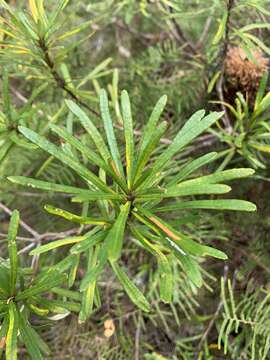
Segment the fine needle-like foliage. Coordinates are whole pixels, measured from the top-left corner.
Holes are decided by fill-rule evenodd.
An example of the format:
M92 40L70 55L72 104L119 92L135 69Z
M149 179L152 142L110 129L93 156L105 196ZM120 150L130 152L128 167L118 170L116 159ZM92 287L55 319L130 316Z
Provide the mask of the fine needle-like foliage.
M198 258L206 256L227 260L225 252L195 241L190 234L183 229L171 224L167 217L161 217L161 213L173 211L181 213L181 209L204 209L254 211L255 205L247 201L232 199L217 199L213 196L227 193L232 189L225 183L231 180L243 178L254 174L254 169L242 168L232 169L190 179L193 172L216 158L217 153L209 153L183 165L177 175L167 176L174 157L197 137L212 126L223 116L223 112L213 112L207 115L204 110L199 110L185 123L169 146L156 157L155 150L167 126L166 122L158 122L166 103L166 96L161 97L155 106L142 134L140 142L136 144L129 95L125 90L121 95L121 106L124 129L125 153L123 157L114 132L114 126L110 113L106 91L100 90L100 109L106 137L105 139L94 123L78 105L70 100L66 100L67 107L79 120L97 149L85 145L63 127L52 125L50 129L69 145L69 150L57 146L37 133L25 127L19 127L19 131L30 141L74 170L85 182L85 188L52 183L22 176L16 177L12 176L8 179L15 183L42 190L70 194L74 202L87 203L96 202L99 213L95 210L93 216L80 216L49 205L45 207L48 212L77 223L91 225L91 230L82 236L58 240L38 247L31 252L32 255L45 253L50 250L72 244L69 253L70 265L76 272L81 254L86 256L88 265L83 278L80 283L80 290L83 294L80 321L84 321L91 313L95 298L98 304L98 279L108 262L130 299L142 310L149 311L150 305L146 298L130 279L121 264L121 255L129 234L147 251L155 256L159 268L160 296L164 302L171 302L174 281L169 257L174 256L184 271L195 286L200 287L203 281ZM197 195L211 195L210 199L192 199ZM99 168L99 177L93 170L93 165ZM88 160L88 166L81 161L81 156Z
M255 291L251 291L247 289L246 294L242 294L242 299L236 304L231 281L229 279L227 284L225 283L224 278L221 278L221 297L224 304L223 319L219 333L218 345L221 349L221 343L224 343L224 354L230 353L235 358L239 345L243 352L249 353L249 359L254 360L258 358L261 360L267 359L270 351L270 336L269 332L270 320L270 294L262 288ZM229 337L233 332L235 335L235 339L233 343L230 343Z
M57 315L59 319L66 316L72 311L78 311L80 307L78 301L64 301L59 298L49 300L44 295L49 292L62 295L66 299L70 297L79 301L77 294L57 287L66 283L67 275L56 268L43 270L39 274L35 274L34 269L22 267L20 264L20 258L17 251L17 247L16 238L19 225L19 213L16 209L12 214L9 225L7 243L8 241L8 252L9 256L8 260L0 259L0 324L1 322L0 335L1 344L0 351L1 358L5 346L6 360L16 360L19 344L22 342L33 360L40 360L44 358L43 355L48 355L50 351L47 345L40 337L31 321L33 314L40 319L49 319Z

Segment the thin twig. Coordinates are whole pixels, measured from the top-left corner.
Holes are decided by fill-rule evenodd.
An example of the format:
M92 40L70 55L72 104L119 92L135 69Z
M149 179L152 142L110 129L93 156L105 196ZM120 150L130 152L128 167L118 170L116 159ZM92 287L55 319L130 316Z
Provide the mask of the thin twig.
M29 233L33 236L36 241L38 241L39 240L41 235L26 223L21 219L20 220L20 225ZM11 216L12 214L12 210L11 210L7 207L1 202L0 203L0 208L6 213Z
M189 41L181 28L175 19L176 18L173 18L168 21L168 22L171 28L172 33L174 36L179 45L181 45L185 44L189 47L190 51L194 54L197 54L197 52L196 48L191 41ZM170 6L168 6L168 10L169 10L172 15L173 13L173 8Z
M33 238L27 237L17 236L16 239L20 241L33 242ZM8 235L9 234L3 233L1 231L0 236L1 237L2 237L6 239Z
M196 48L198 48L202 47L207 36L209 34L209 30L213 19L213 15L210 15L206 20L203 30L200 37L197 42L196 44Z
M48 47L47 46L44 40L45 39L40 38L39 41L39 46L43 54L44 58L44 60L52 76L59 88L60 88L66 92L72 99L85 108L93 114L98 117L100 117L100 113L92 108L75 94L71 88L69 88L64 78L61 77L57 71L56 71L54 62L50 56Z
M30 243L32 244L29 244L25 247L18 251L18 255L20 255L28 252L34 248L35 247L35 243Z
M39 233L21 219L20 219L19 223L25 230L33 236L33 238L17 237L18 240L31 241L31 243L26 246L20 250L19 250L18 254L22 254L27 252L36 247L41 245L42 241L52 241L58 239L64 238L78 233L79 229L75 228L62 232L48 232L41 234ZM32 261L31 266L36 272L38 268L39 254L34 255ZM12 210L0 202L0 208L11 217ZM0 237L7 237L7 234L0 233ZM85 226L85 229L87 229L91 226Z

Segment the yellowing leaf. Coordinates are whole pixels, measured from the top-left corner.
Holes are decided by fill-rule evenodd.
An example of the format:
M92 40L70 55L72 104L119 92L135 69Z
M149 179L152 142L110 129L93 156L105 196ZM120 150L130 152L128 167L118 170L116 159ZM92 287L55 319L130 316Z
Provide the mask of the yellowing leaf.
M29 0L29 7L33 18L36 23L38 22L38 10L37 5L35 0Z
M252 146L252 147L262 152L265 152L270 153L270 146L264 145L249 144Z
M229 13L225 12L219 24L219 26L214 38L212 42L213 45L217 45L222 38L225 32L226 26L228 15L228 14Z
M15 35L11 33L11 32L4 29L0 29L0 33L3 33L13 38L17 38L14 36Z

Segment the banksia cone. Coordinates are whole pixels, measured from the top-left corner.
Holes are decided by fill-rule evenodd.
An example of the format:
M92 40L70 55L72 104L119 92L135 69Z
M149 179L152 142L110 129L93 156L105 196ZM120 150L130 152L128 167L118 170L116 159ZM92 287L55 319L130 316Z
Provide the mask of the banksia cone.
M256 93L261 79L264 74L267 70L269 61L260 51L251 50L252 55L256 61L249 60L245 52L242 48L238 47L232 47L228 50L225 62L225 73L228 86L228 90L235 92L240 91L245 95L251 100L253 99Z

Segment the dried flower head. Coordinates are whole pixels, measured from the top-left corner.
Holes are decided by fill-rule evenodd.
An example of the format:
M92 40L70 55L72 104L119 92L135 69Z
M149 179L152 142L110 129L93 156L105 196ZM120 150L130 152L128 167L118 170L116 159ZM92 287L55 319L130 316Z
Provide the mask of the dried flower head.
M225 72L227 80L230 86L236 91L240 91L252 98L256 92L262 77L267 70L269 61L264 55L263 53L257 50L251 50L251 53L254 59L255 60L250 60L247 56L246 52L240 47L231 47L228 51L225 61Z

